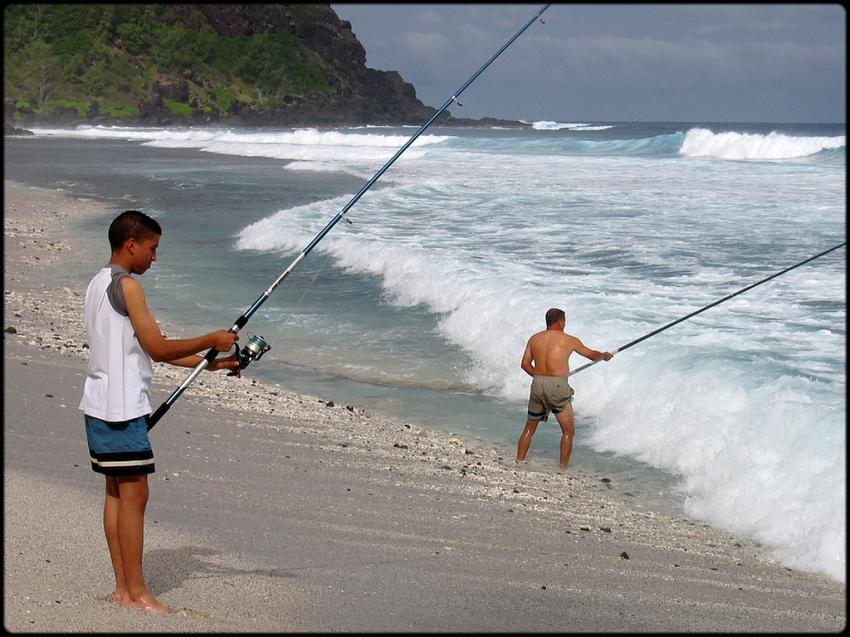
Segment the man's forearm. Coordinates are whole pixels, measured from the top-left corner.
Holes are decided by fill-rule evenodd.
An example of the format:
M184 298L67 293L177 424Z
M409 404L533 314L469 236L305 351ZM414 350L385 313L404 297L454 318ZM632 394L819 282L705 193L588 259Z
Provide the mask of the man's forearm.
M182 367L193 368L197 366L204 358L196 354L184 357L173 360L165 361L169 364L176 366Z

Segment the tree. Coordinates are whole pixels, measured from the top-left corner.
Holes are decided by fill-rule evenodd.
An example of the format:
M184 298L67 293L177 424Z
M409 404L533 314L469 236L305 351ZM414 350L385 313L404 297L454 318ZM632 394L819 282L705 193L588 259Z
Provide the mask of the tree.
M51 47L39 38L34 40L24 49L22 57L24 61L21 70L20 76L26 89L30 94L35 103L36 109L42 108L55 88L55 83L61 69L61 62L52 52Z
M94 63L82 77L82 81L87 94L93 96L99 96L106 86L107 81L105 75L106 66L103 60L97 59Z

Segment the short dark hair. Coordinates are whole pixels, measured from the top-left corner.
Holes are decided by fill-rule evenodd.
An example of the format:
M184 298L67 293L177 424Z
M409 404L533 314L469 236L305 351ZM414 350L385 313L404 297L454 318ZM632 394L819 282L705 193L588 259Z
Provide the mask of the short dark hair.
M562 319L565 319L565 313L563 310L555 308L550 308L546 313L545 317L547 328L553 325Z
M144 241L154 235L162 236L162 229L158 222L146 214L136 210L127 210L118 215L112 222L108 231L110 245L113 251L120 249L128 239L133 238L140 242Z

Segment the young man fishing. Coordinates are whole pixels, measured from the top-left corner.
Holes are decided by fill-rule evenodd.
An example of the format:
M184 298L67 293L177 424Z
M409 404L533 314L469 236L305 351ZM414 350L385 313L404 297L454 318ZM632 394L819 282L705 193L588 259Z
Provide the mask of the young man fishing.
M154 460L147 433L147 418L151 412L151 394L152 360L193 368L203 359L196 353L211 348L227 353L239 337L230 331L221 330L191 339L169 339L163 336L147 306L142 286L132 275L143 275L155 260L162 231L158 222L141 212L130 210L120 214L109 226L108 236L112 252L110 261L91 280L85 296L85 318L89 352L89 363L80 407L83 411L92 469L105 475L106 492L103 513L103 524L115 577L114 603L156 613L166 613L169 609L150 594L145 584L142 566L144 514L148 497L147 474L154 472ZM231 356L212 361L207 370L232 369L238 373L239 362Z
M528 418L518 442L517 461L524 461L532 439L540 420L547 420L550 411L554 413L562 431L560 446L560 469L566 469L572 450L574 432L574 412L571 404L574 391L568 383L570 355L575 352L594 361L611 360L613 353L599 351L588 348L576 337L564 332L566 321L565 314L561 309L551 308L545 315L547 329L530 336L522 358L521 366L524 371L533 377L528 405Z

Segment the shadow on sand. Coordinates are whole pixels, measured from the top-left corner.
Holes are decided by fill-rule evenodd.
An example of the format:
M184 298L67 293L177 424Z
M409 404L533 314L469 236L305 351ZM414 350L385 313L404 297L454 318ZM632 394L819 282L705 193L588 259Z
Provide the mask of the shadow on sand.
M219 578L223 579L244 576L261 576L279 578L297 578L297 574L280 569L245 569L218 563L220 552L206 547L187 546L174 549L154 549L145 552L144 561L145 578L150 584L151 593L157 597L180 587L187 581L196 579Z

